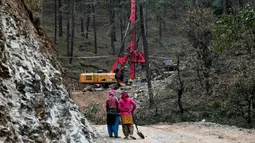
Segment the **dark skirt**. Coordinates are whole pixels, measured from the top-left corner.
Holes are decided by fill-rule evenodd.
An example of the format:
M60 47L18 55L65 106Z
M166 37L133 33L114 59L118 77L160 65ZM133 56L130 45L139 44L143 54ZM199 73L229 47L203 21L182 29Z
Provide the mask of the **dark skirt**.
M117 108L109 108L107 112L107 124L110 125L114 125L115 124L116 116L118 116L118 112Z

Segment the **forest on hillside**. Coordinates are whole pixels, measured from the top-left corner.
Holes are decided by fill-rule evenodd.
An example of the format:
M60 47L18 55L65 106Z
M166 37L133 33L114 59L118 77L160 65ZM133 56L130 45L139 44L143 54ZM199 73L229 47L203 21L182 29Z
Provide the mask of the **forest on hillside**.
M178 68L171 81L164 91L160 91L161 97L154 97L155 102L163 102L172 101L177 104L171 105L163 110L157 112L162 112L162 118L149 120L150 123L164 121L176 122L181 121L194 121L206 118L210 121L226 124L242 126L243 127L255 127L255 65L255 9L253 0L137 0L137 20L136 24L137 34L137 45L140 50L143 46L142 39L138 40L141 32L140 23L142 18L148 40L149 55L164 56L171 58L177 64ZM130 13L130 0L107 0L103 1L95 0L60 0L50 1L42 0L39 5L36 1L28 8L43 12L39 14L33 13L35 17L40 17L41 20L40 25L45 31L56 45L57 58L65 69L67 74L73 81L77 81L80 73L86 70L93 72L99 67L106 71L111 68L119 50L128 21ZM140 119L146 122L146 117L153 116L154 113ZM88 57L94 57L97 56L103 56L97 59ZM142 9L144 15L140 15L140 8ZM126 45L128 44L129 36L127 36ZM161 108L159 103L155 109Z

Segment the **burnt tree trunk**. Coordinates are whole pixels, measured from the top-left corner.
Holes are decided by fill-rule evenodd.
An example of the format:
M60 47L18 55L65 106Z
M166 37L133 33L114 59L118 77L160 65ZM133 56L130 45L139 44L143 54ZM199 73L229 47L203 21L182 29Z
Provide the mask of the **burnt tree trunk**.
M88 8L87 13L86 26L86 32L85 37L88 39L89 28L90 22L91 6L92 8L91 4L92 6L91 0L89 0Z
M166 29L166 17L167 9L167 5L165 5L164 7L164 11L163 18L164 16L163 20L164 18L163 23L163 27L165 31Z
M94 53L97 54L98 53L97 48L97 42L96 27L96 21L95 8L95 4L94 0L92 0L92 6L93 20L94 35Z
M247 102L248 102L248 109L247 113L248 111L247 119L247 123L250 124L251 124L252 120L251 112L252 108L251 110L252 104L252 100L249 98Z
M87 15L86 26L86 36L84 36L88 39L89 28L90 22L90 15Z
M147 37L148 35L148 10L146 6L145 11L145 17L144 15L145 19L144 23L145 27L145 33Z
M55 0L55 5L54 3L55 8L54 12L55 10L55 26L54 31L55 29L54 34L54 41L55 45L56 43L57 38L56 40L57 37L57 0Z
M121 38L120 43L122 43L124 37L123 34L123 21L121 17L120 20L120 30Z
M59 6L58 4L59 18L59 37L62 37L63 35L63 30L62 17L62 0L58 0Z
M120 32L121 38L120 42L122 43L123 39L123 22L122 13L122 9L121 0L119 0L119 9L121 14L119 14L120 16L119 15L120 25Z
M152 107L154 103L153 94L152 86L151 81L151 76L149 64L149 58L148 54L149 56L148 49L148 43L147 38L145 34L144 20L143 17L144 17L143 12L143 8L141 4L140 7L140 15L141 21L140 19L141 24L140 22L142 36L143 42L143 46L145 59L146 69L146 73L147 83L149 94L149 106Z
M181 101L184 90L184 82L181 78L180 67L179 69L180 65L180 57L181 56L177 55L177 69L178 75L179 87L177 91L178 93L178 97L177 101L181 115L183 115L184 111L182 104L182 101Z
M81 36L84 36L84 15L83 15L84 1L82 0L80 2L80 8L81 18L80 16L81 28L80 26L81 30Z
M71 47L70 60L69 62L71 65L73 57L74 41L75 27L75 19L74 15L75 5L75 1L73 0L72 3L72 28L71 43Z
M70 33L70 20L68 15L67 22L67 30L66 34L67 42L67 56L70 56L70 35L69 37Z
M113 7L114 0L109 0L108 7L109 14L110 26L110 37L111 41L110 39L111 42L112 54L115 54L115 48L114 41L116 41L116 33L114 20L115 16L114 5Z
M112 2L113 4L112 15L113 25L113 29L114 41L117 41L116 34L116 26L115 19L116 15L115 8L115 0L111 0L114 2Z
M67 55L69 58L70 54L70 35L69 37L70 33L70 0L66 0L67 7L68 7L67 13L67 17L66 30L67 28L66 34L67 48Z

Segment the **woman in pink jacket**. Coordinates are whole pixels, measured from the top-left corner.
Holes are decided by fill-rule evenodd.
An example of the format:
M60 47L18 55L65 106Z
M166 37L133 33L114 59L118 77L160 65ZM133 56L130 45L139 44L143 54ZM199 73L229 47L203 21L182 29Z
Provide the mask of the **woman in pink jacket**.
M118 107L120 112L122 124L123 132L125 136L124 140L125 139L128 139L128 136L133 139L137 139L133 136L133 129L134 131L133 124L133 120L132 115L136 108L136 103L128 96L127 92L122 92L122 96L119 102Z

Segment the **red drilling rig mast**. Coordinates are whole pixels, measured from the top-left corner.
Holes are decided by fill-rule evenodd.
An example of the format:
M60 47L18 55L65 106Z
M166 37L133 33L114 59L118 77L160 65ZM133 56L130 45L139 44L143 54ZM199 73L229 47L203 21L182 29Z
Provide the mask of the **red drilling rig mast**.
M118 54L118 56L110 72L111 73L116 73L117 80L124 80L120 78L122 73L123 68L128 61L129 61L130 68L129 77L130 79L134 79L135 78L136 64L141 63L145 63L145 61L144 54L140 52L137 50L136 41L136 30L135 26L136 16L136 7L135 0L131 0L131 12L128 25L122 42L121 48ZM126 50L127 50L127 54L125 56L124 53L125 46L124 45L128 29L129 29L129 25L131 30L130 39L130 43Z

